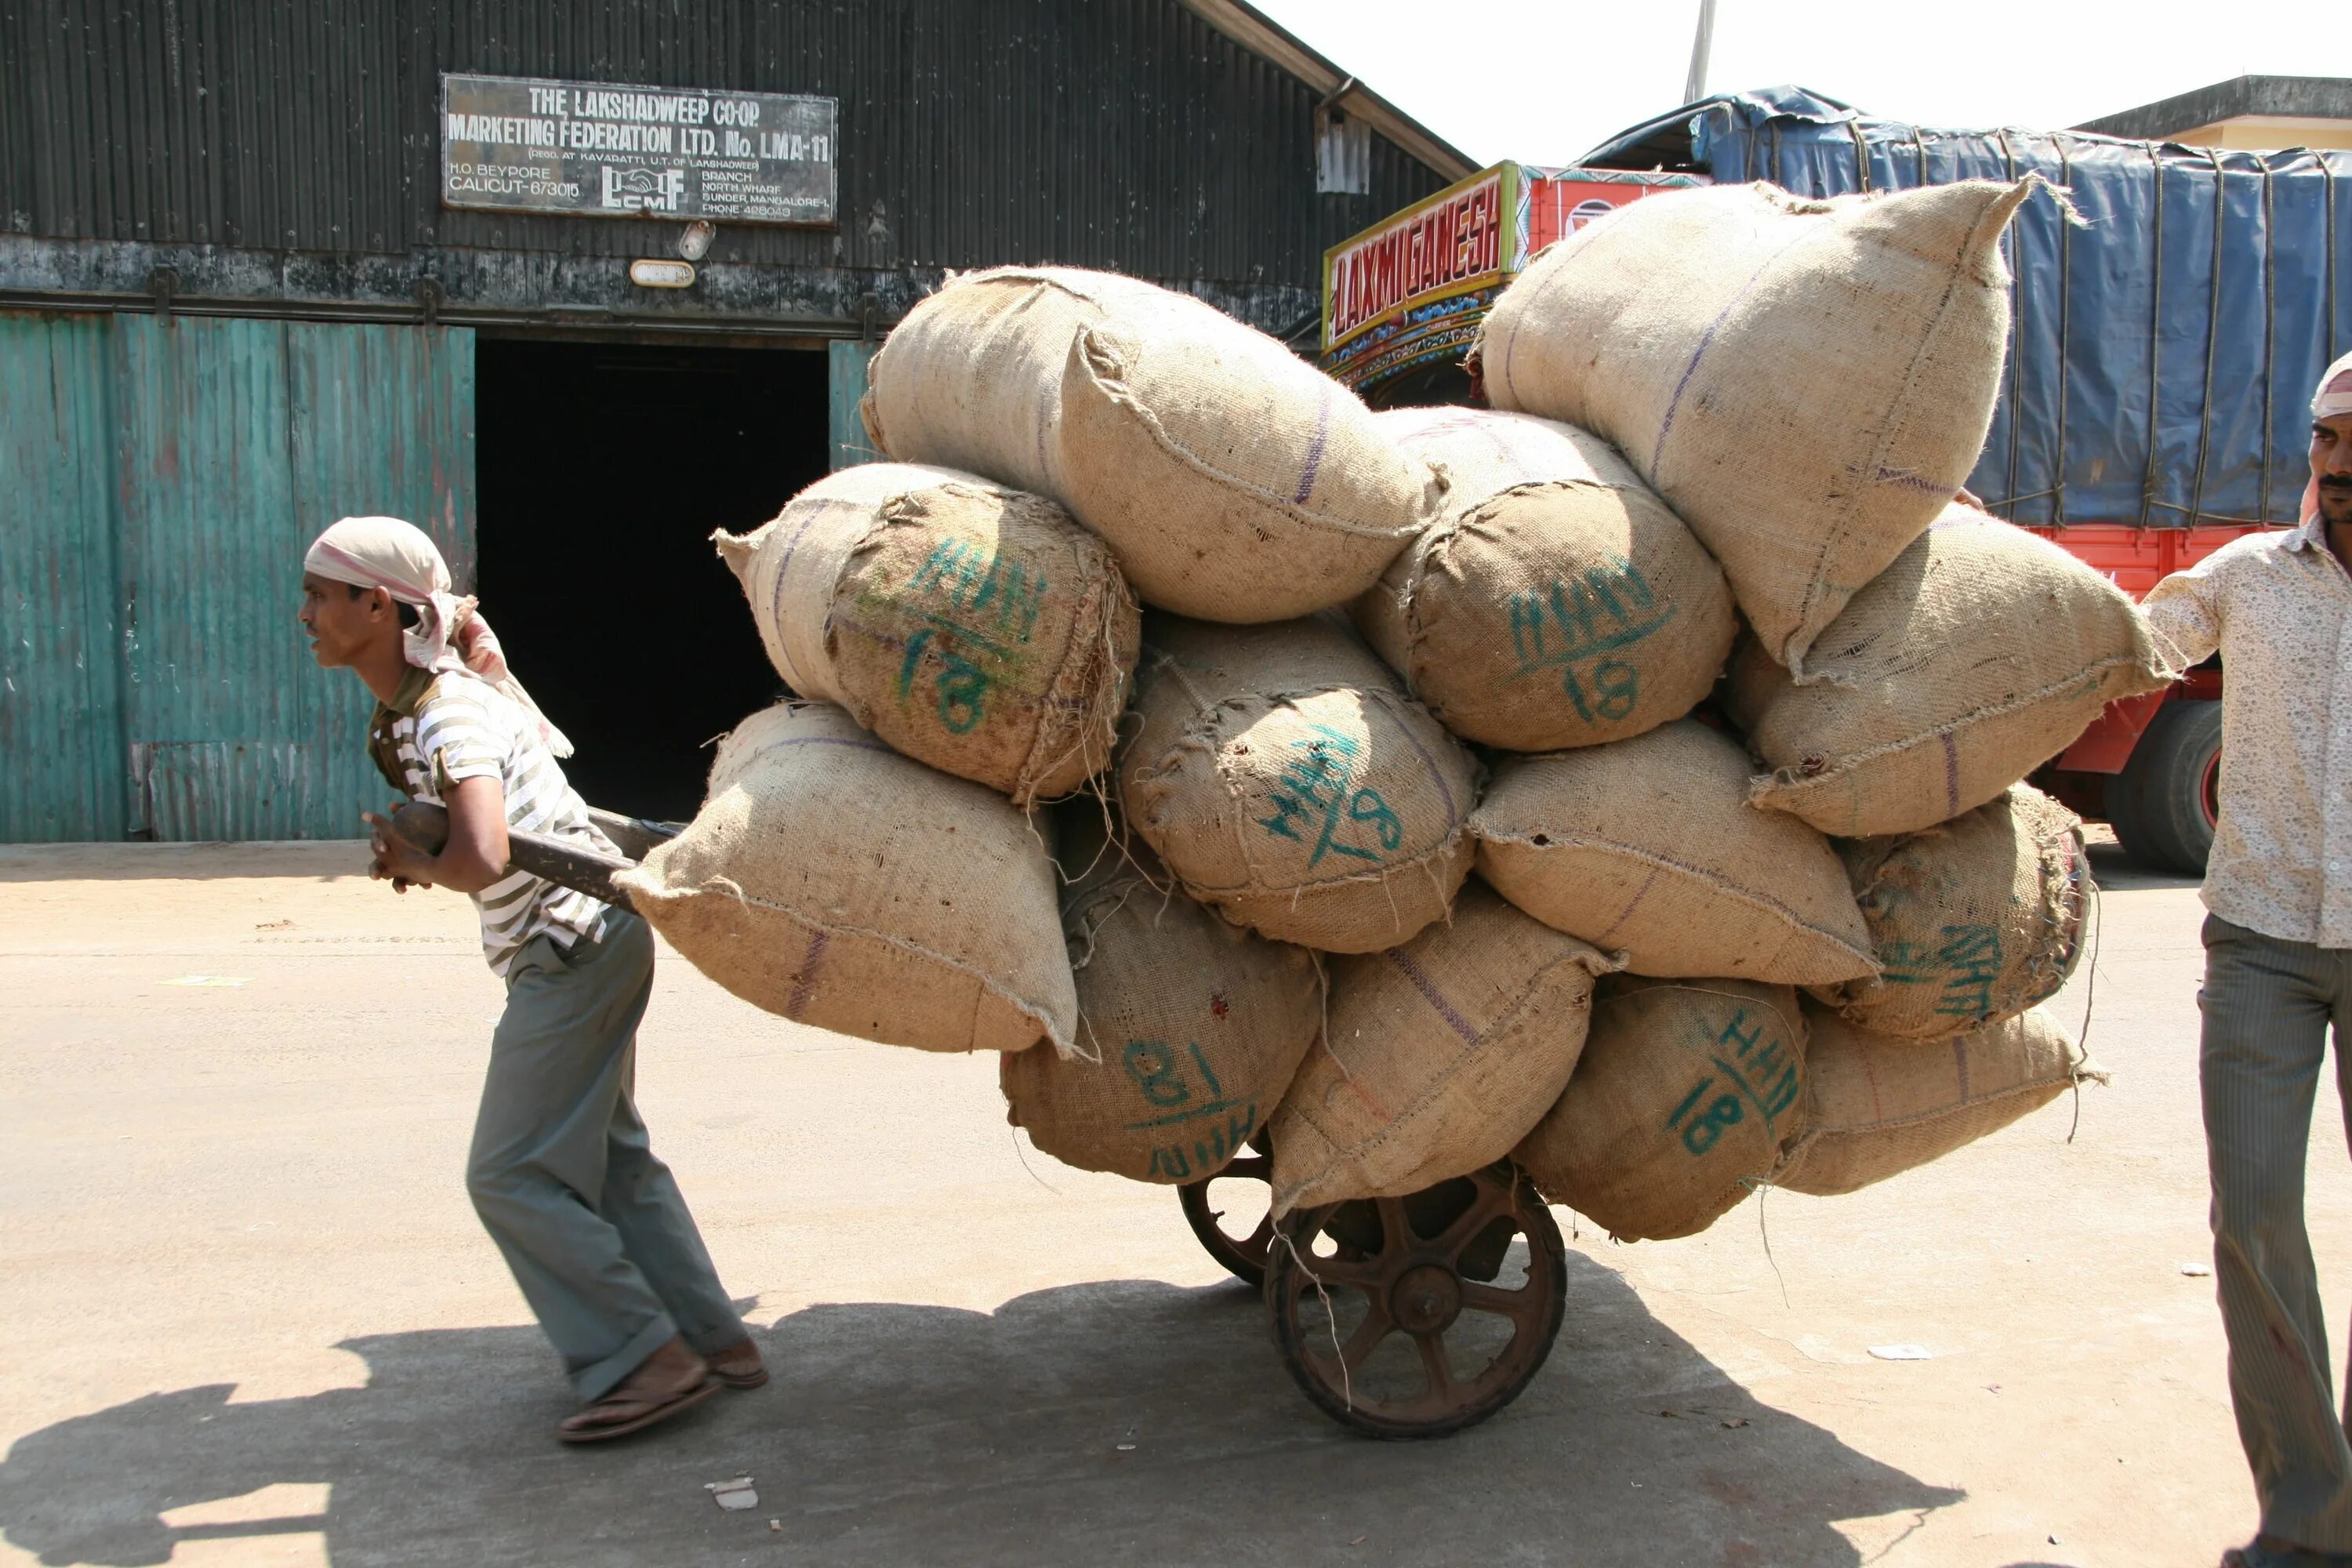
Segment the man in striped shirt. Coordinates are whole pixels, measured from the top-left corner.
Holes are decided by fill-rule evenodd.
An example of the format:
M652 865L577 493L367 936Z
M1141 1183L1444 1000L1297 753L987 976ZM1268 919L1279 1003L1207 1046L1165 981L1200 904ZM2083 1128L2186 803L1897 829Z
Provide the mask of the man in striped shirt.
M699 1403L721 1387L756 1388L768 1375L715 1270L671 1173L653 1154L633 1101L635 1035L651 993L653 937L635 915L507 867L509 829L563 837L612 854L556 761L570 750L512 677L471 599L455 597L440 553L422 531L394 519L351 518L326 531L306 556L301 618L321 667L352 668L379 700L370 740L377 767L396 789L447 808L450 837L439 855L421 855L371 813L374 874L394 887L442 885L474 896L489 967L506 982L509 1001L496 1030L469 1160L468 1186L478 1212L586 1403L557 1429L564 1442L593 1442L642 1429Z

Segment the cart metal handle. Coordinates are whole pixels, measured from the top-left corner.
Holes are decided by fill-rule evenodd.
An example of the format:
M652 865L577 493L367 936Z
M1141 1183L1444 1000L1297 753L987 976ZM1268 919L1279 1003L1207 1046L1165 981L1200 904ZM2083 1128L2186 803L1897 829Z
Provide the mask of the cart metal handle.
M509 828L509 867L634 912L631 898L613 881L615 875L635 868L638 859L607 856L569 839ZM449 830L448 812L439 805L413 800L392 812L391 826L404 841L425 854L438 855L446 845ZM680 831L681 825L628 817L591 808L591 821L629 856L640 858Z

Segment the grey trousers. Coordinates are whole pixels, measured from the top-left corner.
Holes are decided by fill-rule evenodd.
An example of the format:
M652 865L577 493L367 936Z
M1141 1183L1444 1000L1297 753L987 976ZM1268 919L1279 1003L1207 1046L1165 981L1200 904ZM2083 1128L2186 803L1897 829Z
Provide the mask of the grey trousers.
M2274 939L2209 915L2203 931L2208 965L2203 991L2200 1076L2211 1183L2216 1282L2229 1345L2231 1390L2241 1437L2257 1485L2263 1531L2316 1552L2352 1552L2352 1448L2336 1399L2326 1331L2305 1221L2305 1160L2317 1080L2334 1026L2339 1089L2352 1106L2352 1076L2345 1054L2347 1026L2352 1023L2352 952Z
M675 1334L705 1353L744 1339L745 1329L719 1279L668 1167L655 1157L633 1101L635 1037L651 991L654 949L650 929L636 916L613 910L600 942L577 943L569 957L545 936L530 942L509 966L507 1007L496 1028L469 1159L467 1183L477 1211L584 1401L604 1395Z

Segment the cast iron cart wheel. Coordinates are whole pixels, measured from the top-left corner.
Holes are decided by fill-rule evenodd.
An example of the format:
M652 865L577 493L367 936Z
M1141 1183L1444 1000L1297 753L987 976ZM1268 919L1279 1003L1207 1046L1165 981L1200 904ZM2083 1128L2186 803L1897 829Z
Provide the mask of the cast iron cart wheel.
M1179 1186L1178 1194L1184 1218L1202 1246L1216 1262L1254 1289L1263 1289L1273 1229L1270 1199L1271 1152L1262 1134L1241 1153L1209 1178ZM1222 1202L1235 1202L1240 1215L1262 1214L1254 1230L1239 1237L1223 1228ZM1231 1184L1213 1194L1213 1184L1253 1183L1244 1199Z
M1562 1322L1566 1281L1563 1243L1548 1208L1522 1172L1505 1163L1405 1197L1360 1200L1296 1213L1286 1218L1268 1257L1265 1291L1276 1342L1287 1369L1310 1399L1343 1426L1383 1439L1447 1436L1493 1415L1520 1394L1544 1363Z

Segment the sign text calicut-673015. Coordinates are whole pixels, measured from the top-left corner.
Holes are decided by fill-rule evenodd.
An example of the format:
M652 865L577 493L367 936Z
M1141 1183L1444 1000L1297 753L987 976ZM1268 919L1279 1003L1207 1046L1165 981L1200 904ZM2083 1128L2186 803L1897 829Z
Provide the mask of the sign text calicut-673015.
M823 97L629 86L448 73L442 76L442 201L447 207L613 216L656 216L728 223L830 225L835 221L836 100Z

